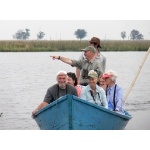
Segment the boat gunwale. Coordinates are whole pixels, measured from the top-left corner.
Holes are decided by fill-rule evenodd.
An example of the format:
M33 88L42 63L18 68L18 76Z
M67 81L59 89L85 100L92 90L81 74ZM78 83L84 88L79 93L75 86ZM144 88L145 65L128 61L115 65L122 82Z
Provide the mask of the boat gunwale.
M114 115L116 115L126 119L130 119L133 117L131 115L127 115L121 114L117 112L109 110L110 109L105 108L102 106L97 105L93 103L87 101L79 98L75 96L73 96L73 100L74 99L87 104L93 106L91 107L95 107L103 111L110 113Z
M69 98L67 97L72 97L72 99L86 104L91 106L100 110L114 115L122 118L130 120L132 117L131 115L126 115L115 112L103 107L103 106L96 105L92 103L85 100L79 98L79 97L69 94L68 94L64 96L59 98L59 99L56 100L46 106L38 111L37 113L36 111L34 118L36 118L36 116L37 116L44 111L50 108L50 107L54 107L53 106L58 104L58 103L62 102L67 99Z

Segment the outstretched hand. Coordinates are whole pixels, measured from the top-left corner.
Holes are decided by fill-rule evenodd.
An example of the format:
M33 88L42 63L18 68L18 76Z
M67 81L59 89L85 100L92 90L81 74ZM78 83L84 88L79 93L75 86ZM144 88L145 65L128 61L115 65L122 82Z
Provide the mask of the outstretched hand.
M53 60L58 59L60 57L58 56L49 56L52 57Z

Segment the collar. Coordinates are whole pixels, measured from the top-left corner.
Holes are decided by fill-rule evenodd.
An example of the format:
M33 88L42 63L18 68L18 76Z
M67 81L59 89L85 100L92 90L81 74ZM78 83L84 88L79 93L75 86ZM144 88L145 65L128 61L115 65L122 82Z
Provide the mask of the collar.
M87 87L88 92L90 92L92 90L90 86L88 84ZM96 85L96 93L99 93L98 89L98 85Z
M96 56L96 58L99 58L101 54L99 51Z
M87 61L92 64L93 64L95 60L95 58L94 57L91 61Z
M114 89L116 84L114 84L114 85L110 87L108 86L107 90L111 90Z

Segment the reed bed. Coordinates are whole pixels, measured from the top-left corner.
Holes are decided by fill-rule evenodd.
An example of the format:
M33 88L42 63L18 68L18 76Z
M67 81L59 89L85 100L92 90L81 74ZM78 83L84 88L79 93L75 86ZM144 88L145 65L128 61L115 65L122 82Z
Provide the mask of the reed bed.
M8 40L10 41L4 40L6 41L2 40L4 41L0 41L0 52L37 52L56 51L80 51L81 49L86 47L89 43L88 41L84 40L78 41L80 40L60 40L54 41L50 40L23 40L25 41L17 40ZM134 41L128 40L104 40L100 42L102 47L101 51L147 51L150 46L150 40L138 40Z

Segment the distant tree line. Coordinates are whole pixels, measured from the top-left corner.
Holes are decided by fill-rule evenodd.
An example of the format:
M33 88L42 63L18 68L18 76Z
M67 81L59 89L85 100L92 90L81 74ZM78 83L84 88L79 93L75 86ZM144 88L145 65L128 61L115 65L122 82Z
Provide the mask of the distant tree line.
M17 31L13 36L14 39L26 40L27 39L30 37L30 30L29 29L25 29L25 31L20 29L20 30Z
M27 29L23 30L21 29L17 31L13 36L14 39L22 40L26 40L29 39L30 35L30 29ZM133 29L130 33L130 39L133 40L139 40L144 39L144 36L137 30ZM87 32L83 29L77 29L74 33L74 34L76 37L76 38L81 40L87 36ZM43 31L39 31L37 35L37 39L40 40L44 38L45 34ZM121 34L122 39L124 40L127 36L125 31L122 31Z
M22 40L26 40L29 39L30 35L30 30L29 29L25 29L25 31L21 29L17 31L13 36L14 39ZM37 35L37 39L40 40L44 38L45 34L44 32L40 31L39 31Z
M139 40L144 39L144 36L137 30L133 29L130 33L130 39L133 40ZM122 33L121 31L121 36L123 40L126 38L126 32L124 30Z

